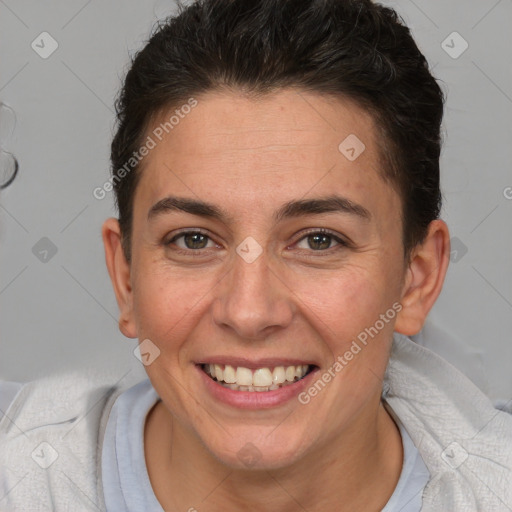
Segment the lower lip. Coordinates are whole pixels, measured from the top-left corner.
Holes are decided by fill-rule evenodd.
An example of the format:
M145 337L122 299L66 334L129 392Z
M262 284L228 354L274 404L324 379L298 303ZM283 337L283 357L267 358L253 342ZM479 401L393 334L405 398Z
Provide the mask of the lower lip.
M319 369L316 368L303 378L301 380L275 390L258 392L240 391L232 390L223 386L206 374L202 369L201 365L195 365L202 379L209 394L215 399L232 406L243 409L264 409L279 406L289 401L294 398L310 385L310 383Z

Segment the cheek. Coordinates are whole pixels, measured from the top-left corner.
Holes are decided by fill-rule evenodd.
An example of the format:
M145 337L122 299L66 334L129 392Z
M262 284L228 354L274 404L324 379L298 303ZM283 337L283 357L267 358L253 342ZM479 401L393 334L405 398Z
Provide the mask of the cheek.
M331 271L321 276L317 273L309 279L301 279L295 287L304 304L332 331L327 335L327 339L332 339L334 335L340 342L358 334L360 330L374 323L381 313L383 313L389 308L386 285L377 272L372 272L366 267L359 267L354 266Z
M380 381L375 375L381 376L386 368L389 344L392 334L396 313L392 306L394 301L393 286L387 279L383 269L369 266L347 266L342 270L330 272L329 277L312 281L300 291L300 295L305 302L304 314L310 321L314 330L320 334L328 353L329 365L342 358L343 369L337 372L335 388L341 386L337 395L350 402L364 401ZM381 315L385 316L383 321Z
M180 335L186 330L196 310L200 308L199 298L204 294L197 294L197 288L189 280L181 278L174 273L167 271L150 271L148 272L140 272L135 279L133 291L134 302L134 314L140 339L148 338L161 347L175 339L180 339ZM148 264L147 268L151 268Z
M309 310L308 317L313 324L313 329L319 333L325 343L329 356L325 373L330 369L335 376L327 387L332 391L324 397L333 422L342 422L357 411L378 392L378 388L387 364L389 345L397 312L392 307L394 300L392 288L382 273L368 271L362 268L347 268L342 271L332 273L330 277L302 290L301 294ZM383 321L381 315L386 316Z

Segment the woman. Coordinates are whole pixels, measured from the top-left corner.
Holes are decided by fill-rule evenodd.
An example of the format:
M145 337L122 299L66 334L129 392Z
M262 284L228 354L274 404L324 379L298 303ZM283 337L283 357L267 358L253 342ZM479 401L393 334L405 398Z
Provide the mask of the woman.
M27 384L18 391L1 423L4 508L53 510L299 510L430 511L507 510L512 508L512 417L495 409L487 398L455 368L407 338L418 333L442 288L449 260L449 230L440 217L439 161L443 95L410 34L393 10L367 1L270 1L208 0L196 2L162 24L131 65L117 104L118 126L112 145L112 177L103 190L114 187L120 219L106 219L102 230L106 262L120 310L119 328L126 337L140 339L140 356L149 378L128 390L104 378L81 375L61 376Z

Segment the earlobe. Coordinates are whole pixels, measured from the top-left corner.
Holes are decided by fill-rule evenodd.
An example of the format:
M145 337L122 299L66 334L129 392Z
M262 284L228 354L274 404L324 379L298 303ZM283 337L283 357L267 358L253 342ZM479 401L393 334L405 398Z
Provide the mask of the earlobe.
M137 336L133 313L133 299L131 283L131 270L130 265L126 260L124 253L122 249L120 228L118 220L114 218L109 218L104 223L102 227L102 237L104 245L106 266L111 280L120 312L119 321L119 329L127 338L136 338Z
M430 223L428 233L424 242L413 250L404 285L401 299L402 309L398 315L394 330L407 336L411 336L420 332L428 314L441 292L449 263L450 247L450 237L448 227L444 221L438 219Z

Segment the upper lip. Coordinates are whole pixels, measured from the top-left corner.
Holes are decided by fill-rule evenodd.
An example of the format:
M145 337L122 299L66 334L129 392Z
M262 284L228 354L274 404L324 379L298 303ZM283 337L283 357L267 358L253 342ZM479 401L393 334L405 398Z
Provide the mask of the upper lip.
M268 367L289 366L307 365L316 366L313 362L302 359L292 358L277 358L275 357L269 358L249 359L242 357L225 356L218 355L210 357L207 357L196 363L199 364L210 364L229 365L235 367L243 367L253 369Z

